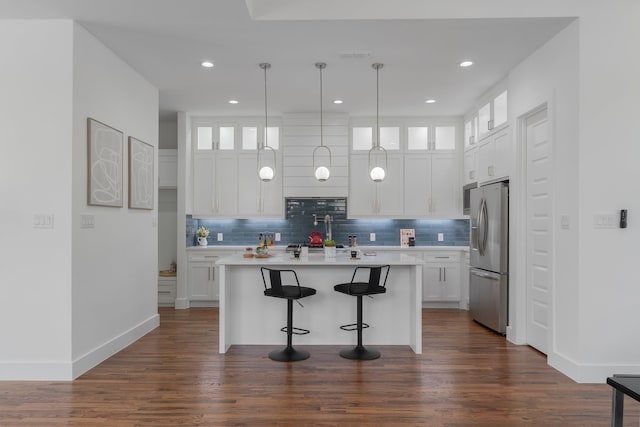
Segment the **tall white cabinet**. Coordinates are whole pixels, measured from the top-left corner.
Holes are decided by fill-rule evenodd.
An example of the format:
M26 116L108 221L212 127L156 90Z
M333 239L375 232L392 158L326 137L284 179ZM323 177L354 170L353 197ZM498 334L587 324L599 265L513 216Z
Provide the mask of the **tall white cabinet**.
M231 121L211 118L195 118L192 122L192 205L191 214L196 217L217 218L282 218L284 214L283 187L283 172L280 142L280 126L277 122L265 129L258 119L244 118ZM275 153L275 178L269 182L261 182L257 175L258 157L258 147L263 145L265 140L273 150L268 150L269 160Z

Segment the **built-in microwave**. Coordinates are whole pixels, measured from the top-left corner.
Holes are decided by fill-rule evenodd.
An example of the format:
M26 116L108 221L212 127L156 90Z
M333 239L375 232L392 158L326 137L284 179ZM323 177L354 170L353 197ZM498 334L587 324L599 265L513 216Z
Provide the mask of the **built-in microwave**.
M470 213L470 198L471 190L477 188L477 184L476 182L465 185L463 188L463 215L469 215Z

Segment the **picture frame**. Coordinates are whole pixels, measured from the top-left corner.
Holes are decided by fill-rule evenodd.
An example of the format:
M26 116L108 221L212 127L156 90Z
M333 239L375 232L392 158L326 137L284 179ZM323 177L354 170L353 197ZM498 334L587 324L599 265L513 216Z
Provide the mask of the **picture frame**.
M129 200L128 207L132 209L141 209L152 210L154 207L154 148L153 146L131 136L128 137L128 151L129 165L128 186Z
M87 204L94 206L123 207L123 132L90 117L87 120L87 163L88 167L87 180Z

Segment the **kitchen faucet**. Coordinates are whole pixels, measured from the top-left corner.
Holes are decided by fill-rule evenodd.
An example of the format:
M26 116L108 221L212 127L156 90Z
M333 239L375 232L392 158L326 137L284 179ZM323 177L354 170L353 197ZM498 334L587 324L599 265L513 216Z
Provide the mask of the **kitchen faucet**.
M314 220L312 225L317 226L319 221L320 222L324 222L325 224L325 231L326 239L329 240L333 240L332 237L332 225L333 217L329 215L328 214L323 217L325 218L320 220L317 218L317 214L313 214Z

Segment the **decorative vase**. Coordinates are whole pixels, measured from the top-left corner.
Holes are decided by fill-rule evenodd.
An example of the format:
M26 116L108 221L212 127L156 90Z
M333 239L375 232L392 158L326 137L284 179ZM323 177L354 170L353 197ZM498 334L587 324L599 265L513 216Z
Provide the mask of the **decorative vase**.
M326 246L328 247L324 247L324 250L325 258L335 258L336 256L336 247L334 246L330 246L332 247Z
M207 238L205 237L198 237L197 240L199 246L201 246L206 247L208 244Z

